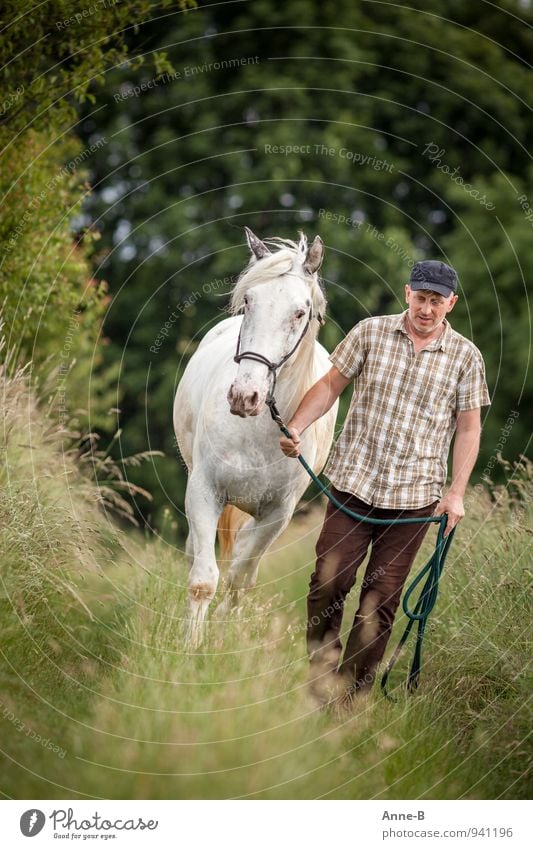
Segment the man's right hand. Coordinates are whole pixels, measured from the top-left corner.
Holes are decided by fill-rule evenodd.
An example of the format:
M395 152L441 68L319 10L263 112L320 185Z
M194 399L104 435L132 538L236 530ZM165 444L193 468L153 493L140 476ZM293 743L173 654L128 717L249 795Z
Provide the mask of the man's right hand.
M280 439L280 445L281 449L286 456L295 458L299 456L300 452L300 433L296 428L288 426L287 429L292 437L290 439L283 435Z

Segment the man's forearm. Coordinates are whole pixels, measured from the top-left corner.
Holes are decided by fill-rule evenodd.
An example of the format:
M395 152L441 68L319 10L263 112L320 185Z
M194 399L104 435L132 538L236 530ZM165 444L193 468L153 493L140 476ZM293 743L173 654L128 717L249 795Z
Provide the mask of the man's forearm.
M339 393L327 374L311 387L303 398L297 410L289 423L289 427L294 427L301 433L311 424L329 411L339 396Z
M478 455L480 440L480 428L473 428L456 432L453 452L452 471L452 477L449 492L459 496L463 499L467 485Z

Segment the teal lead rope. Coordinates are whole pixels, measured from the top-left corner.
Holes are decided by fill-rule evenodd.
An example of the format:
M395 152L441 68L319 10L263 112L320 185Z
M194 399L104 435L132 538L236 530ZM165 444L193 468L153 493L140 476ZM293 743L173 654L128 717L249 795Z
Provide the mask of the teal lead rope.
M298 459L312 480L337 508L353 519L377 525L439 523L437 538L434 552L429 560L409 585L404 595L402 605L405 613L409 621L386 667L381 680L381 689L386 698L394 700L388 693L387 684L392 669L396 663L415 623L417 627L415 650L408 677L407 688L410 693L417 689L420 677L422 646L428 618L437 600L440 579L455 531L455 527L445 538L444 533L447 523L447 515L392 520L372 518L359 515L342 505L320 481L303 457L299 454ZM273 398L271 396L267 401L273 419L285 436L291 439L290 433L282 420ZM413 610L409 608L409 602L414 592L427 574L426 580Z
M421 668L421 657L422 645L428 618L436 603L439 586L439 580L442 574L446 558L455 532L454 527L445 538L444 533L447 522L447 515L443 513L442 517L429 517L430 521L440 521L435 549L430 559L409 585L404 595L402 605L405 613L409 620L396 648L393 653L386 667L381 680L381 688L385 696L390 699L387 689L387 683L390 673L398 658L414 624L418 623L414 654L409 673L407 686L409 691L413 692L418 686ZM409 609L409 600L417 587L427 574L427 578L414 609Z

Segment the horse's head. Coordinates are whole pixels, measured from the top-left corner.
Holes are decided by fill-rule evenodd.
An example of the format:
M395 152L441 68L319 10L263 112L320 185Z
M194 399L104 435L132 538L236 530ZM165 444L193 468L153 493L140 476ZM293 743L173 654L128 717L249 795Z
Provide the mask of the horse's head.
M243 312L237 355L239 362L237 374L228 391L228 397L231 413L241 416L257 415L262 409L273 380L273 366L280 366L315 339L325 308L325 299L318 281L317 273L323 258L324 248L322 240L317 236L309 247L305 236L301 234L299 243L278 239L269 239L267 244L256 237L249 228L245 230L252 256L249 264L235 285L231 301L231 312Z

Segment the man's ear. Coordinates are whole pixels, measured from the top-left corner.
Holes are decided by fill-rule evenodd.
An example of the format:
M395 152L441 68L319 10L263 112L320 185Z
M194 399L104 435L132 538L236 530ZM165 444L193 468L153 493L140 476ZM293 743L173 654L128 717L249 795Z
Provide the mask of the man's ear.
M456 304L458 299L458 295L454 295L450 300L450 302L447 308L447 313L451 312Z

